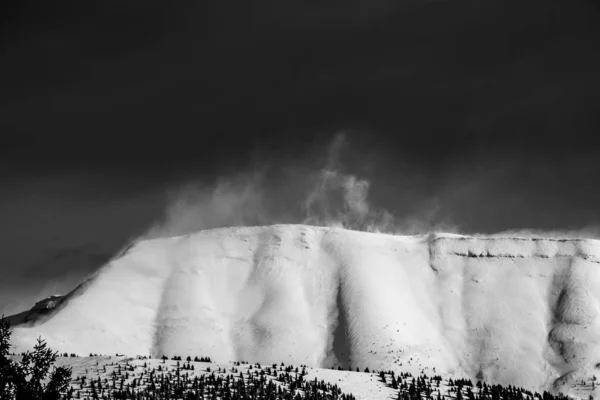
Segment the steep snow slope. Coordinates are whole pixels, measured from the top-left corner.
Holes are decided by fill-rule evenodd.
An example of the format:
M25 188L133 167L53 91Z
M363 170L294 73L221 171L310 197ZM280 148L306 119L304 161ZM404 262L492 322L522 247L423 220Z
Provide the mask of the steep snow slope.
M175 355L202 354L223 362L239 359L265 363L282 362L315 366L347 365L380 369L411 365L418 368L534 388L546 388L556 382L568 382L568 375L591 371L600 360L600 242L592 240L570 239L465 237L456 235L398 236L294 225L280 225L265 227L216 229L188 236L142 242L100 270L85 286L67 296L56 309L32 326L20 325L13 332L17 349L29 348L37 335L43 335L54 349L78 353Z

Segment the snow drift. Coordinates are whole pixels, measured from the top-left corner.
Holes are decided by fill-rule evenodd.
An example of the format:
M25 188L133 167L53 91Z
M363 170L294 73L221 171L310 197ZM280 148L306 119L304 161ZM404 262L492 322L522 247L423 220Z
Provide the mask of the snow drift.
M399 364L526 387L545 388L567 381L570 376L600 364L600 241L579 239L496 237L470 237L455 235L398 236L298 225L277 225L265 227L226 228L204 231L192 235L141 242L102 268L95 276L66 297L52 300L55 307L22 323L13 330L17 350L29 348L39 334L47 339L50 346L62 352L208 356L217 361L241 360L328 366L339 365L376 369L399 369Z

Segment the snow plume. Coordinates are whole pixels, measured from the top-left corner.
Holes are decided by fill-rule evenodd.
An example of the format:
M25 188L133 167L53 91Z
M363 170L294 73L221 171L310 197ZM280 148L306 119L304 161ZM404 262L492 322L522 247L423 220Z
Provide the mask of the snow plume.
M372 204L369 198L371 184L369 180L335 170L325 169L318 174L316 183L306 197L303 206L306 216L302 223L310 225L340 227L348 229L372 232L400 234L414 234L425 233L433 231L458 232L459 228L455 225L440 219L441 205L438 198L434 197L423 202L411 214L400 217L393 215L390 211Z
M371 231L388 231L393 225L394 218L390 213L384 210L376 210L371 207L368 200L370 182L352 175L348 175L337 171L325 169L319 174L317 182L313 190L309 192L304 202L304 208L306 215L304 224L342 227L351 229Z
M262 172L258 171L248 174L243 174L227 179L221 179L211 186L203 185L197 182L186 184L170 192L167 209L162 219L152 227L143 235L143 239L183 235L206 229L228 226L256 225L270 223L270 219L266 216L264 208L264 194L261 183L263 176Z
M341 227L358 230L379 231L387 230L388 226L394 219L388 211L375 211L369 203L369 191L371 183L367 180L342 172L340 157L344 147L348 145L347 136L343 133L338 133L334 138L329 146L326 167L312 177L314 181L302 205L305 216L302 223L315 225Z
M299 223L320 226L339 227L362 231L405 234L424 233L436 228L443 228L447 231L456 231L450 227L435 225L440 207L438 200L423 201L421 206L406 216L398 217L388 210L374 205L370 198L372 183L369 179L347 171L345 165L356 165L356 161L343 163L342 158L350 144L347 133L337 133L326 148L324 166L317 170L311 165L294 165L281 168L256 167L250 171L227 177L223 177L211 185L195 182L185 184L170 191L166 210L162 218L147 231L140 239L146 239L184 235L207 229L222 227L266 225L280 223ZM277 183L273 183L272 173L282 174ZM369 159L363 158L357 161L367 163Z
M328 150L328 157L325 168L315 175L313 184L305 198L303 206L305 215L304 224L339 227L361 231L402 234L412 234L425 233L434 230L442 230L448 232L455 232L459 229L450 223L439 222L439 213L442 209L438 197L433 197L424 201L408 215L397 216L385 208L379 207L370 200L369 196L372 183L368 179L344 172L343 164L340 159L344 149L349 143L346 134L340 133L335 136Z

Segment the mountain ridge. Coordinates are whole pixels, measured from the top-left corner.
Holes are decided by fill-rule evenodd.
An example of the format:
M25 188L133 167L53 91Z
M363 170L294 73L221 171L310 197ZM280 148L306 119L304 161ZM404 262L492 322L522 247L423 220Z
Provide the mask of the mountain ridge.
M600 360L600 289L600 241L592 239L570 238L483 237L446 234L403 236L299 225L277 225L262 227L221 228L178 237L140 241L100 269L97 274L37 322L14 327L17 348L41 333L55 349L74 353L173 354L201 353L222 361L241 359L263 362L291 362L321 367L344 364L381 369L414 360L425 368L524 387L548 388L569 374L595 370Z

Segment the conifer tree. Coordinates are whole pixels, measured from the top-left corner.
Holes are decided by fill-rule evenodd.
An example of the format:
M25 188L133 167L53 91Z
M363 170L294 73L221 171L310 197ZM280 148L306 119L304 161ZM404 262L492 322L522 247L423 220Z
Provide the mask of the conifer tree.
M40 336L32 352L28 351L23 353L21 363L15 363L7 358L10 347L10 323L2 316L0 320L0 398L4 399L29 400L57 400L68 391L71 375L71 368L61 367L55 368L51 373L50 369L58 357L58 352L52 351ZM48 377L48 382L44 383Z
M0 319L0 399L11 398L12 394L14 391L14 383L15 365L13 361L8 358L10 347L10 340L11 334L9 322L3 316Z

